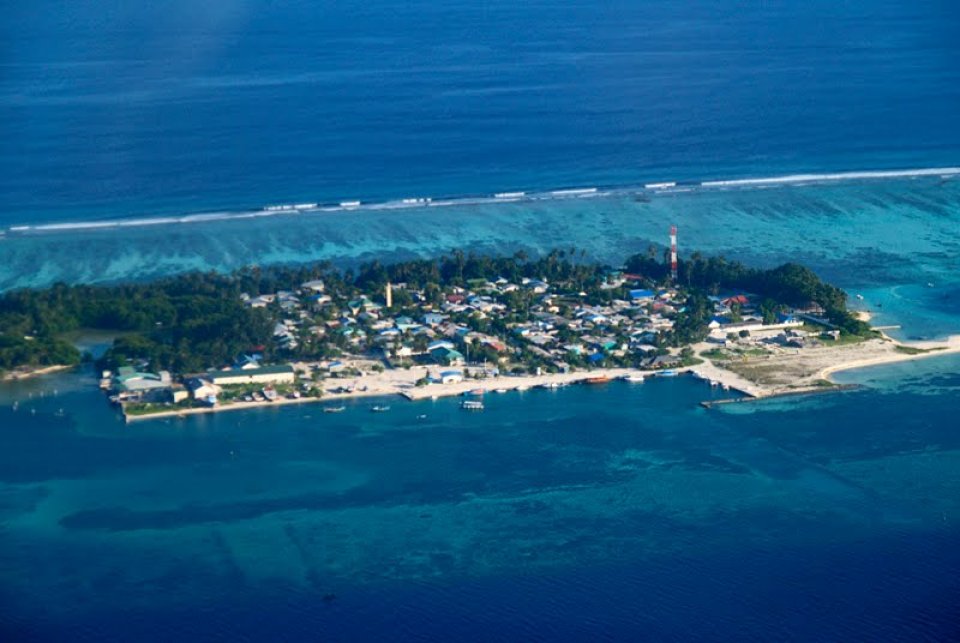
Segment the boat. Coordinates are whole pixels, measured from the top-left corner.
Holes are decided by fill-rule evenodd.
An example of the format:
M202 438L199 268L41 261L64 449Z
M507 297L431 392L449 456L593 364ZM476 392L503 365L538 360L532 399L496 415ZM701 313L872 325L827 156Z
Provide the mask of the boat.
M678 375L677 371L670 369L665 370L661 371L657 374L663 377L674 377Z
M504 388L499 388L495 389L495 392L499 394L503 394L508 392L508 390Z
M604 375L602 376L598 376L590 377L585 380L585 383L590 384L604 384L609 382L610 378Z
M464 400L461 404L461 408L464 410L483 410L484 406L483 402L478 400Z
M390 406L388 405L375 405L371 407L371 411L374 412L386 412L390 410Z
M477 388L469 391L468 394L474 396L483 396L485 392L485 390L481 388Z
M642 374L628 374L623 376L622 375L622 380L627 382L636 383L642 383L646 377Z
M345 411L345 406L326 406L322 409L324 413L339 413Z

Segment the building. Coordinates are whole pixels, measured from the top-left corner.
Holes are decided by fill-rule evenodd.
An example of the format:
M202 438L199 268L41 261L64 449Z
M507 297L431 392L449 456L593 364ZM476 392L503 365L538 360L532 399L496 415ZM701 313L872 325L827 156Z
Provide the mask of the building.
M135 371L132 367L122 367L118 370L118 374L114 380L114 386L117 391L123 393L141 393L157 389L169 389L172 385L170 374L166 371L162 371L158 374Z
M451 370L447 371L440 372L440 381L442 384L459 383L463 381L464 377L462 371L456 370Z
M253 369L231 369L220 371L213 371L207 374L210 382L219 386L232 385L271 383L273 384L294 383L295 379L295 373L293 367L289 364L285 365L267 366Z
M440 364L447 365L461 365L465 363L465 357L457 350L444 347L440 347L430 351L430 355L433 360Z
M195 378L190 378L185 381L185 386L192 398L199 401L205 401L212 397L215 398L221 393L221 387L206 379L193 377Z

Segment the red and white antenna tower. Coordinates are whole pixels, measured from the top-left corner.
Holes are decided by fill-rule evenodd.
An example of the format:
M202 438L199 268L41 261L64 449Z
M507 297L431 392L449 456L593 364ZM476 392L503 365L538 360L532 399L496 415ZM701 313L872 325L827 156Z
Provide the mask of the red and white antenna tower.
M671 277L674 282L676 282L678 277L678 265L677 242L677 229L675 225L672 225L670 229L670 249L671 271Z

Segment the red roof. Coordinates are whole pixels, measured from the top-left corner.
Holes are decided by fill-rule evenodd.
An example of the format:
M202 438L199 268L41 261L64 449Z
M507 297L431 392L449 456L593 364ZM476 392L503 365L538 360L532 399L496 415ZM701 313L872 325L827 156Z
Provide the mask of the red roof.
M735 303L743 305L749 303L749 299L743 294L734 296L728 298L723 301L724 304L729 306Z

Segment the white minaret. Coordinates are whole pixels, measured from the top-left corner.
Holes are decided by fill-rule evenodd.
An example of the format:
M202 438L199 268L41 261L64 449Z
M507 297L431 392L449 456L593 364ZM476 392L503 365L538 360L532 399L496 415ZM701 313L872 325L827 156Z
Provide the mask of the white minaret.
M672 225L670 229L670 249L671 271L671 277L674 283L677 281L678 266L677 265L678 260L677 249L677 229L675 225Z
M385 289L385 302L387 308L392 308L392 286L390 282L387 282Z

